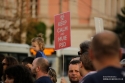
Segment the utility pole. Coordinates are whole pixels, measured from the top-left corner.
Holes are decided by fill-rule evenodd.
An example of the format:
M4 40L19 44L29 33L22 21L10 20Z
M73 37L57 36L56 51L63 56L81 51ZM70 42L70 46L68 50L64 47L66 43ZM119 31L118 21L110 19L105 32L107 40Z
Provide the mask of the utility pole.
M59 0L59 13L62 13L62 0Z
M22 37L21 39L22 29L22 25L23 13L23 5L24 1L22 0L21 0L21 1L20 5L21 3L20 11L20 33L19 31L20 35L20 43L22 43Z

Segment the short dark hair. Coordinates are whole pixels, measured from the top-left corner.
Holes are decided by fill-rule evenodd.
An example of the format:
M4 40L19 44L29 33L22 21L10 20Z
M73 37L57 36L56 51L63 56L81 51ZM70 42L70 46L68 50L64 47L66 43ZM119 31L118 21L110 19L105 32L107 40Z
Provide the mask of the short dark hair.
M81 50L81 54L85 52L88 52L89 46L90 48L90 43L92 42L89 41L86 41L82 42L79 46Z
M93 51L93 53L96 59L101 61L101 59L103 59L105 57L111 57L119 54L120 48L120 44L119 39L116 34L110 31L104 31L106 32L99 33L94 36L91 44L91 47Z
M91 60L90 60L88 52L83 53L80 57L80 60L84 66L85 69L87 70L94 71L95 69L93 65Z
M68 64L79 64L80 62L80 60L73 60Z
M6 63L8 67L10 66L19 64L16 58L9 56L7 56L3 59L5 59L7 63Z
M40 66L40 68L43 72L48 73L49 69L49 63L45 58L39 57L38 56L37 64L36 62L37 66Z
M33 57L27 57L21 61L25 64L26 64L30 63L31 65L34 59Z
M15 66L8 67L5 71L4 77L6 75L9 77L7 78L14 79L14 83L33 83L33 79L31 73L25 66L19 65L13 65Z

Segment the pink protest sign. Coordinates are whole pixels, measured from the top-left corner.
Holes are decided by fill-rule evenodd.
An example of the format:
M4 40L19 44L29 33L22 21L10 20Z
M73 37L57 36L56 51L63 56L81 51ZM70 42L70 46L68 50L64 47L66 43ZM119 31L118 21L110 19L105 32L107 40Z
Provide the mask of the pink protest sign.
M55 16L54 29L54 34L55 46L55 50L61 49L64 48L72 46L71 45L71 40L70 29L71 31L70 26L70 12L65 12L67 13L63 13Z

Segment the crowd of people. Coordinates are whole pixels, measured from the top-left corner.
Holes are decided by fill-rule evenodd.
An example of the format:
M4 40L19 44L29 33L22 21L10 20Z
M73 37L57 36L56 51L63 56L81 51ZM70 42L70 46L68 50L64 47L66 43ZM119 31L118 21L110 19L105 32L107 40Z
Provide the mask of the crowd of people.
M72 59L71 62L74 61L80 61L79 66L79 68L77 68L77 64L74 65L71 70L71 63L69 66L68 75L70 82L71 83L124 83L125 81L125 68L124 70L125 64L125 59L122 60L121 59L122 58L122 49L121 51L119 40L116 34L110 31L105 31L100 33L99 33L95 35L91 41L85 41L80 44L80 51L78 53L79 57ZM67 83L65 79L63 77L61 80L61 83ZM122 61L120 63L120 59Z
M120 48L120 43L118 38L116 34L110 31L105 31L95 35L91 41L85 41L81 43L79 47L80 49L80 51L78 53L78 57L74 58L72 58L69 64L68 71L68 75L70 83L125 83L125 59L121 60L122 54L122 52ZM25 58L20 64L14 57L6 56L7 57L2 56L0 59L2 64L0 66L1 69L0 70L1 83L55 83L57 82L57 78L56 71L52 68L50 66L46 56L43 52L44 48L44 40L40 35L42 34L39 34L39 36L35 38L32 39L31 43L33 48L37 53L35 58L29 57ZM60 82L61 83L66 83L68 82L64 79L66 78L62 78Z

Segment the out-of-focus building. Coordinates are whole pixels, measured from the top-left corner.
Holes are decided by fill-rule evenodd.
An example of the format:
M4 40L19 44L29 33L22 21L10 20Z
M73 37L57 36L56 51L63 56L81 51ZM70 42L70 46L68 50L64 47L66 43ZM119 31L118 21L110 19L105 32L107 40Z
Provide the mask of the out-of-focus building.
M47 25L48 27L47 32L47 36L49 36L50 32L50 27L53 23L54 19L54 15L59 14L60 12L64 13L62 12L70 11L71 15L71 42L72 47L78 47L81 42L85 40L90 40L93 35L95 34L95 30L94 17L101 17L103 19L104 23L104 28L107 29L112 29L114 25L115 27L116 21L116 17L117 13L120 13L122 7L125 6L125 1L123 0L53 0L37 0L39 5L38 6L38 16L37 16L39 20L44 21ZM48 43L49 45L49 42Z
M23 16L23 15L27 17L26 15L31 15L31 18L34 18L40 21L44 21L47 26L47 35L46 33L47 40L46 44L48 45L50 44L49 40L49 36L51 32L50 26L52 26L54 21L54 16L57 14L65 12L70 11L71 15L71 43L72 47L78 47L80 43L84 41L85 40L90 40L93 35L95 34L95 30L94 17L100 17L103 19L104 23L104 28L107 29L112 29L114 25L115 27L116 21L116 17L117 13L120 13L120 9L124 6L125 6L125 1L123 0L0 0L0 11L3 11L4 9L4 12L0 12L0 35L3 35L8 34L3 30L6 29L10 29L11 27L15 29L12 29L11 28L10 32L14 33L18 32L19 28L15 28L11 26L10 26L8 24L12 25L12 22L15 27L15 25L18 25L19 27L19 22L18 21L14 22L16 21L11 22L11 21L8 20L5 22L4 18L8 19L7 15L8 16L12 16L10 17L14 19L18 16L15 15L19 15L19 17L21 13L16 11L16 10L20 11L21 8L19 4L20 4L20 1L24 1L25 2L24 6L25 6L23 11L27 12L21 16ZM12 5L11 11L7 8L3 9L2 7L3 3L5 7L11 7ZM25 32L22 36L24 35L24 39L26 34ZM5 28L2 29L1 28L3 25ZM5 26L6 24L10 27L6 27ZM19 6L19 10L18 8ZM8 40L9 42L9 39Z

